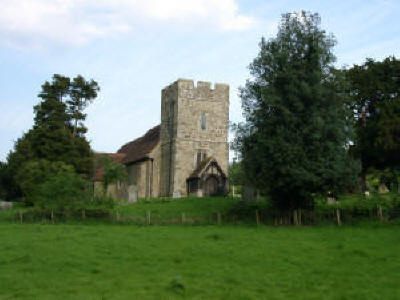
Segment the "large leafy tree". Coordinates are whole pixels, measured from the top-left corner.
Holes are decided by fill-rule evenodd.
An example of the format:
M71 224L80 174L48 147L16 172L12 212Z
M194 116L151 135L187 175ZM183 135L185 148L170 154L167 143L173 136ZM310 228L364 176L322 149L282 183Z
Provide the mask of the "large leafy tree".
M77 173L89 177L93 170L93 155L89 144L84 135L83 124L78 129L77 118L81 123L85 118L83 110L87 105L85 101L93 100L99 90L97 83L92 80L88 84L81 75L71 80L67 77L55 74L50 82L46 81L42 86L42 89L38 96L42 101L33 108L35 114L33 127L15 142L14 149L9 155L7 161L9 171L14 179L16 179L21 182L30 181L26 176L30 176L29 172L25 172L25 165L40 161L45 165L49 162L60 162L72 166ZM80 85L83 91L78 97Z
M335 58L332 51L335 42L334 38L320 29L320 17L316 14L303 12L284 14L276 37L267 41L263 38L260 43L260 52L250 66L251 77L240 91L246 122L237 127L234 146L241 154L243 167L247 181L265 193L269 194L273 202L282 210L290 210L312 205L314 193L339 191L353 184L357 173L357 162L352 161L347 150L351 132L351 117L345 105L343 79L342 72L334 71L333 64Z
M380 62L368 58L365 63L361 65L355 65L345 73L349 82L349 88L350 102L355 114L356 120L357 137L355 141L354 153L361 158L362 164L361 180L363 188L366 188L365 178L368 170L372 168L380 170L389 169L393 171L400 168L400 61L394 57L389 57Z

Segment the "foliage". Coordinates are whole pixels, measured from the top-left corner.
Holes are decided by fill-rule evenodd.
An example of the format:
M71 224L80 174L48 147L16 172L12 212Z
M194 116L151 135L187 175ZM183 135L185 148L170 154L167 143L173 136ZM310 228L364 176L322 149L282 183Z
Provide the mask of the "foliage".
M102 155L98 160L103 169L103 174L102 181L104 193L106 193L108 186L113 183L122 182L126 180L128 175L126 169L123 165L116 162L110 157L106 155Z
M377 206L381 206L385 210L389 211L395 208L400 208L400 195L396 193L385 193L387 194L372 193L369 197L362 194L352 194L344 195L340 196L337 203L333 204L328 204L324 198L320 198L316 201L315 210L318 211L332 211L332 209L337 207L346 212L363 211L367 211L376 210Z
M7 165L5 163L1 162L0 163L0 200L5 199L7 195L7 187L6 183L8 175L7 169Z
M263 38L260 43L260 52L249 67L252 77L241 90L242 105L247 123L237 125L234 147L242 155L242 163L247 183L270 195L276 206L283 210L312 206L312 193L340 192L355 184L359 167L358 162L353 160L348 153L349 142L352 138L351 133L352 116L345 104L344 81L342 72L334 70L333 65L335 58L332 51L335 42L334 38L320 29L320 19L318 14L301 13L284 14L276 38L267 41Z
M97 83L93 80L87 81L80 75L79 75L73 79L70 86L70 99L66 102L68 105L68 111L73 121L73 136L80 135L86 133L87 129L84 127L82 122L85 120L86 116L83 111L87 106L90 103L97 97L97 92L99 91L99 87Z
M229 177L228 175L230 185L243 185L244 180L244 176L242 168L241 163L235 160L229 165Z
M16 179L27 201L34 203L33 198L34 198L35 190L43 183L50 178L66 172L72 173L74 171L72 166L71 166L59 161L53 162L42 159L40 160L34 160L26 162L18 171L16 175Z
M400 151L400 61L394 57L388 57L381 62L371 59L367 59L363 65L355 65L346 72L346 76L349 83L350 104L355 113L356 121L357 136L355 143L354 152L356 156L361 158L363 171L363 184L365 190L365 178L366 174L370 168L380 169L380 170L388 168L395 170L400 170L400 157L398 154Z
M105 196L95 196L90 202L86 203L86 207L88 208L92 207L93 208L97 208L110 209L114 208L115 204L115 199L111 198L113 197Z
M391 168L387 168L383 170L377 170L373 168L370 168L368 174L366 178L366 185L369 191L378 191L380 186L383 185L393 192L400 192L400 170L393 169Z
M79 209L84 207L89 198L87 192L87 182L80 176L70 171L65 171L50 177L41 184L37 185L35 189L30 194L30 198L35 205L44 208L51 208L59 211Z
M19 193L19 188L16 184L14 179L13 178L9 168L7 164L6 163L0 162L0 200L10 200L17 197Z
M0 275L0 299L181 299L324 299L396 299L399 292L400 273L398 272L400 247L398 235L398 226L317 227L285 228L234 226L197 226L193 227L100 225L96 226L74 225L2 225L0 254L2 265ZM184 295L180 295L170 286L173 278L176 283L184 285Z

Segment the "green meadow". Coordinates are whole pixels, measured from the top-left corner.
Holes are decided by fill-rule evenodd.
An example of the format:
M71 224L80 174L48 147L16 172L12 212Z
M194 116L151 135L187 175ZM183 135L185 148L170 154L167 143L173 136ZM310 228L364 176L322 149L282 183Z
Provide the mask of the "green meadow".
M369 224L357 226L292 227L244 226L159 226L51 224L12 224L0 223L0 299L312 299L400 299L400 229L398 225Z

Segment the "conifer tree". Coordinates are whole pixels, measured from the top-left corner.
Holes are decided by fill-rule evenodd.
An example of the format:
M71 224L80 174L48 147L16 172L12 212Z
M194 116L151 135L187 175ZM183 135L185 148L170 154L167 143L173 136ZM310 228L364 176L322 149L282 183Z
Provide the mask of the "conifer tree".
M87 101L91 101L97 96L98 86L96 82L92 80L88 82L81 76L76 77L72 81L67 77L55 74L50 82L46 82L42 85L42 89L38 96L42 101L33 108L35 114L33 127L15 142L14 149L8 156L7 161L8 170L14 179L30 180L23 177L30 175L23 171L25 164L41 161L52 163L60 162L73 167L76 173L90 177L93 171L93 155L89 143L84 136L85 130L82 123L78 129L77 120L82 122L85 118L84 109L87 105Z
M252 77L240 91L246 122L237 127L234 147L241 153L243 169L248 182L263 192L269 195L274 204L283 211L312 206L314 193L339 192L355 182L359 166L348 154L347 150L351 136L351 113L346 109L342 81L342 73L334 70L333 65L335 58L332 52L335 41L333 36L327 34L320 27L320 15L302 12L284 14L276 37L267 41L263 38L260 43L260 51L249 67Z
M68 112L72 118L73 124L73 135L76 136L86 133L87 129L83 126L83 122L86 118L86 114L83 113L83 111L87 106L90 103L97 97L97 93L99 89L98 83L93 80L87 81L81 76L79 75L72 80L70 88L70 99L66 102L68 105Z

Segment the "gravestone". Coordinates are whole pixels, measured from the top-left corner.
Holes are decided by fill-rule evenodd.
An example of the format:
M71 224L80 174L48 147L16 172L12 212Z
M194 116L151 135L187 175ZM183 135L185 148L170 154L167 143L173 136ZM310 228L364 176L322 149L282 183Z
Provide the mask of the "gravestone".
M137 203L138 201L138 189L136 185L129 185L128 188L128 202L131 203Z
M12 209L13 204L12 202L0 201L0 210L8 210Z
M259 190L258 190L251 186L245 185L242 190L243 198L244 201L247 202L260 202L261 200L261 196Z

